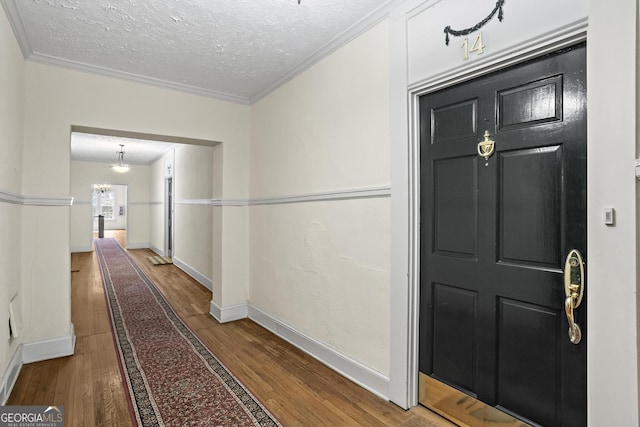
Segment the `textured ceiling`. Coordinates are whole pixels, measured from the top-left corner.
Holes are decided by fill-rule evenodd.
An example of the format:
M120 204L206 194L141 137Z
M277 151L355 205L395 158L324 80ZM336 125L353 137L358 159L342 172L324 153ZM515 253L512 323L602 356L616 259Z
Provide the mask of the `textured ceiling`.
M301 0L300 5L297 0L1 0L27 59L78 68L103 74L119 76L219 98L248 103L258 99L342 44L386 16L394 0Z

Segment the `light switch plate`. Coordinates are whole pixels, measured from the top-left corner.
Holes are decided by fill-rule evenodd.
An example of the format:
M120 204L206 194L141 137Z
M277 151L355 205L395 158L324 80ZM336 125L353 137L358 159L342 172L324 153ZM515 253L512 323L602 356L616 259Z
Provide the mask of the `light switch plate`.
M611 226L615 225L615 209L613 208L605 208L604 211L604 221L605 225Z

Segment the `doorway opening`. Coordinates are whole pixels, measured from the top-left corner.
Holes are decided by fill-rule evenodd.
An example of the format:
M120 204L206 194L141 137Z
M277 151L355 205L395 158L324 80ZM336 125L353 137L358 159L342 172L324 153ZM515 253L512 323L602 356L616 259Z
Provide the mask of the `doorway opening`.
M92 185L92 230L95 237L104 237L104 230L118 230L123 231L126 237L128 208L127 201L127 185L101 183Z
M586 305L568 291L585 276L575 277L568 255L576 250L586 256L586 77L585 44L581 44L463 83L420 96L420 265L419 402L461 425L481 425L489 417L507 425L529 424L551 426L586 426ZM476 404L485 403L490 410Z

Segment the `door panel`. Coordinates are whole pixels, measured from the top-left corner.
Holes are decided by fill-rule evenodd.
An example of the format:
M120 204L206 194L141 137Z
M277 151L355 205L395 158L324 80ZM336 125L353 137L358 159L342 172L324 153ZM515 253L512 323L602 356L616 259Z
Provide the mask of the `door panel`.
M450 379L459 386L471 392L475 392L475 352L474 345L476 341L477 303L477 292L470 291L440 284L434 284L434 336L433 345L438 348L434 353L434 365L433 372L435 377Z
M503 130L508 130L562 120L562 76L555 76L550 78L530 83L511 89L498 92L498 129Z
M560 228L561 164L562 154L560 146L538 148L499 153L499 178L500 192L498 204L500 210L499 223L500 261L537 265L559 269L561 265Z
M567 252L576 248L586 257L586 106L585 45L581 45L420 97L421 253L419 369L423 378L440 381L531 423L548 426L581 426L586 424L586 303L582 304L575 314L584 336L578 345L569 342L564 307L563 266ZM495 154L486 160L476 153L486 131L495 143ZM424 400L433 403L433 395Z
M559 411L559 385L560 371L558 343L562 337L558 336L562 320L557 311L553 309L500 297L499 301L498 348L498 372L497 376L498 388L497 404L530 419L534 419L542 425L553 425ZM521 370L524 365L528 369Z
M432 143L442 143L467 137L475 137L477 130L476 122L477 100L468 100L460 103L439 108L433 110L432 139Z
M476 157L462 157L435 161L433 170L434 194L434 248L436 253L465 257L477 257L477 162Z

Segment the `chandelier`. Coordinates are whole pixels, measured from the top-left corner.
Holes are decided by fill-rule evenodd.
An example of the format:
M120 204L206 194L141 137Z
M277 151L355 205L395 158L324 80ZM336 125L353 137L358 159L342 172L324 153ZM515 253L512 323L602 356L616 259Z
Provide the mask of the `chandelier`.
M129 165L125 164L124 161L124 153L123 149L124 145L119 143L120 147L120 151L117 151L118 157L118 162L113 164L111 167L114 171L120 173L124 173L128 171L129 169Z
M111 186L107 184L98 184L94 185L94 190L101 193L110 192L111 190Z

